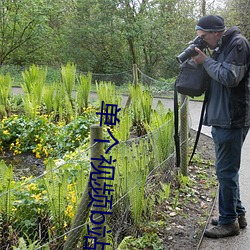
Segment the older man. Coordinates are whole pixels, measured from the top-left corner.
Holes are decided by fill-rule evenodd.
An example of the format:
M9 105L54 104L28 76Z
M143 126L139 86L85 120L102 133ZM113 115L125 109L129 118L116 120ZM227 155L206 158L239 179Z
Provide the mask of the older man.
M207 42L208 46L213 52L211 57L207 56L200 49L195 48L198 53L193 59L199 64L203 64L204 67L211 79L208 91L208 99L205 117L204 118L204 125L212 126L212 136L215 144L216 160L216 172L219 183L219 218L211 221L215 226L205 231L207 237L217 238L238 235L241 228L245 228L247 224L245 216L245 210L240 199L239 182L239 174L242 146L249 129L250 123L250 79L249 75L250 67L250 48L249 43L236 26L232 27L226 30L223 17L214 15L209 15L201 18L198 22L195 28L197 34Z

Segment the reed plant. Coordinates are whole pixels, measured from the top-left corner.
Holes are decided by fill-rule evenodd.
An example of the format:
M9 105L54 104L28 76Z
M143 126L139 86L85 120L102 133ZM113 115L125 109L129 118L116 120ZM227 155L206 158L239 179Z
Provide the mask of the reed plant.
M23 80L25 80L21 84L21 86L24 92L23 103L24 101L24 110L27 115L31 117L35 117L37 113L39 113L42 101L43 96L43 92L46 81L47 72L47 68L42 68L35 65L32 65L29 69L22 72Z
M74 115L72 103L70 100L70 98L66 93L64 88L61 84L57 83L55 84L55 88L53 100L53 110L54 114L53 115L55 120L58 121L66 120L68 122L72 120Z
M152 108L152 101L153 99L151 93L148 89L144 89L143 85L142 84L139 84L135 85L129 85L129 90L131 98L132 104L133 122L135 126L136 126L138 131L138 135L143 135L144 133L144 123L150 123Z
M62 173L60 170L56 170L56 166L57 167L52 159L49 159L46 165L46 173L47 171L46 177L42 180L44 180L44 184L47 192L49 202L49 206L56 230L58 230L59 236L61 232L61 231L63 227L65 214L64 211L66 210L67 206L68 183L68 179L67 172Z
M151 153L149 149L148 141L144 139L140 139L128 144L125 142L120 143L114 150L113 154L117 160L116 163L116 176L114 184L115 188L115 199L118 199L126 194L128 198L123 200L129 204L125 204L130 208L134 223L137 225L141 222L142 216L145 207L144 190L145 192L146 179L148 174L149 164L152 158Z
M113 104L118 105L119 108L121 105L121 100L122 100L121 96L117 94L115 84L114 84L111 82L103 82L103 81L99 83L96 82L96 88L98 96L98 98L100 106L101 106L103 100L105 105L108 104Z
M5 222L9 223L12 214L13 200L14 198L12 192L9 191L13 188L14 184L13 170L11 165L7 166L4 162L3 160L1 161L0 162L0 214L5 216Z
M76 80L76 65L75 65L71 63L67 63L66 66L61 66L61 75L62 85L66 92L66 93L68 97L72 104L73 103L72 98L72 93L74 89Z
M90 91L91 89L92 77L92 73L88 72L88 74L87 75L83 75L83 74L79 76L78 81L79 83L77 88L77 92L76 101L77 105L79 111L83 110L83 108L87 108L88 107Z
M50 114L53 110L54 96L55 92L56 84L52 84L54 85L49 85L44 89L44 93L43 100L45 107L47 115L48 114Z
M159 164L165 160L170 156L173 151L174 146L173 135L174 125L173 112L165 108L161 101L159 101L157 105L155 111L154 109L151 115L151 122L145 124L146 129L149 134L150 132L151 143L154 152L155 162Z
M121 116L121 113L118 113L118 117L120 121L119 124L117 124L113 133L115 138L119 141L127 141L130 137L130 132L132 125L132 119L130 110L126 109L125 109L123 114Z

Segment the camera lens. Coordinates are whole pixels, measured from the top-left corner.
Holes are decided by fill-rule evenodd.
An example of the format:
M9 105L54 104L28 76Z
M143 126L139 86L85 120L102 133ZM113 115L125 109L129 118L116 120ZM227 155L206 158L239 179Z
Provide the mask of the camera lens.
M177 56L177 60L179 63L183 63L185 61L189 58L194 56L198 54L195 50L194 48L197 46L193 44L192 43L189 47L184 50L181 54Z

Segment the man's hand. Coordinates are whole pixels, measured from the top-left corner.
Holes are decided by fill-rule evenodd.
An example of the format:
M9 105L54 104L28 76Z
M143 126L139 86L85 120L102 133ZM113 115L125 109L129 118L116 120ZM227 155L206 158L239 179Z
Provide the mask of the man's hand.
M198 54L197 56L191 57L194 59L197 64L203 64L203 63L207 56L198 48L196 46L195 49Z

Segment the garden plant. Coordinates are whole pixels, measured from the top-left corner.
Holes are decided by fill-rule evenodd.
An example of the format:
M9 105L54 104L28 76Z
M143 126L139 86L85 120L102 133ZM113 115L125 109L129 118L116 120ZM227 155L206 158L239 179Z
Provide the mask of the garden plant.
M23 79L22 87L24 94L20 96L13 96L10 90L10 74L1 76L7 87L2 96L0 130L0 148L1 152L0 173L0 245L6 249L63 249L68 236L83 193L88 181L91 168L90 159L90 126L101 122L97 114L100 110L102 105L114 104L122 108L118 114L119 123L115 126L103 126L104 138L108 138L108 128L120 143L112 149L112 156L115 160L115 178L113 182L107 183L114 186L112 215L106 220L106 226L111 232L107 237L106 241L109 245L105 249L143 249L151 245L155 249L163 249L162 238L152 229L146 230L148 223L159 223L164 226L162 215L158 222L155 218L155 209L169 201L172 209L178 213L178 208L182 195L191 185L185 177L175 177L180 187L174 190L174 172L173 112L166 109L160 101L153 110L152 105L152 94L149 88L139 83L135 86L128 82L128 87L131 99L131 105L123 107L121 103L122 97L117 93L116 86L111 82L92 82L92 76L90 72L85 75L77 73L76 66L71 63L61 67L61 81L47 83L46 76L47 69L33 65L22 73ZM20 155L31 155L43 163L39 166L41 175L34 175L31 170L21 176L16 174L15 166L6 163L5 158L14 158ZM77 244L77 249L82 249L84 245L84 237L87 233L86 221L81 223L82 234ZM89 99L90 89L96 86L97 100L91 103Z

